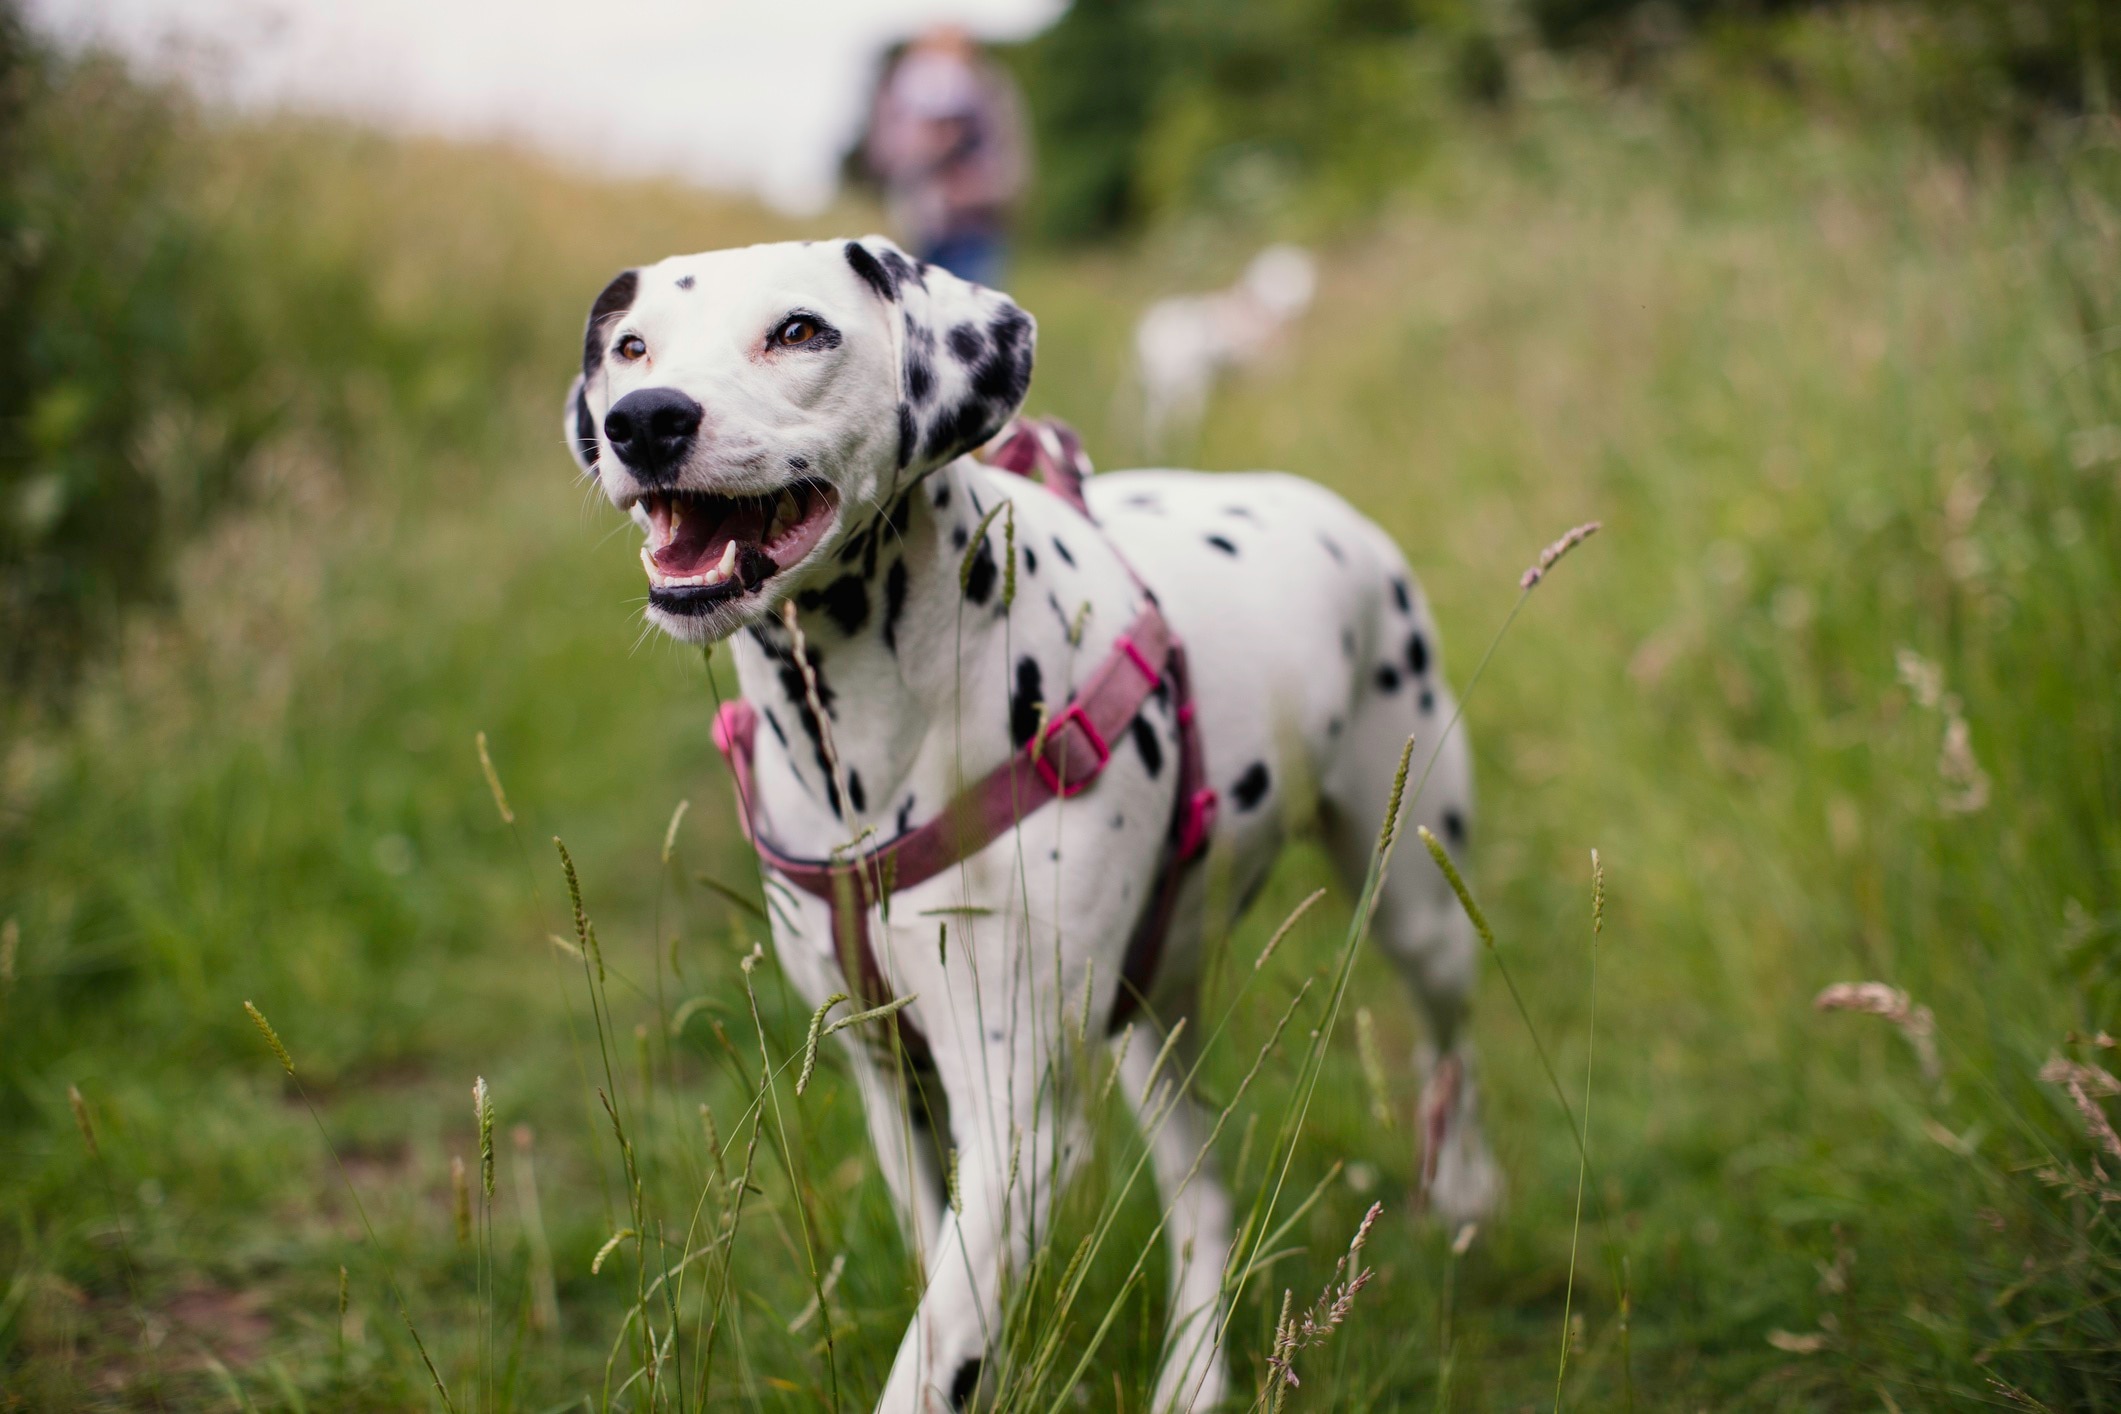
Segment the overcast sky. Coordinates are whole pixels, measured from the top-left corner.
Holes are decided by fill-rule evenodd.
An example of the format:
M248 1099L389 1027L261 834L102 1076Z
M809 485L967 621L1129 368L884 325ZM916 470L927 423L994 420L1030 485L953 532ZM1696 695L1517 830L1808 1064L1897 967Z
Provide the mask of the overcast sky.
M286 106L350 113L385 125L453 135L514 138L576 162L627 174L672 173L713 185L753 190L787 210L812 210L829 196L838 155L857 128L874 58L884 45L934 20L957 20L987 38L1019 38L1051 22L1063 0L386 0L29 0L30 13L41 28L74 43L96 37L159 69L182 69L209 95L250 108Z

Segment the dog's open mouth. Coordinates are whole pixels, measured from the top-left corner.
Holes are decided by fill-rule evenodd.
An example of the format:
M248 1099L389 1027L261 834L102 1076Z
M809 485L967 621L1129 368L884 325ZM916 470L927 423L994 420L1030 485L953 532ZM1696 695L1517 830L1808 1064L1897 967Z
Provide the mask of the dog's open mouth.
M649 539L640 552L651 585L651 606L672 614L698 614L752 592L779 571L795 565L814 548L832 524L838 506L835 491L820 481L804 480L758 496L731 496L693 491L655 492L640 502L650 522Z

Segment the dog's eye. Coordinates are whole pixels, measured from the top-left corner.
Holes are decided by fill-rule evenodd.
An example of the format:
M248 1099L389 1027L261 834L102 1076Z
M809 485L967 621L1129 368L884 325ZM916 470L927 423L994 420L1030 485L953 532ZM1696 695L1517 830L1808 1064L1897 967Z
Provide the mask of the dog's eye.
M774 333L773 342L780 346L793 346L807 343L817 335L818 327L815 321L807 317L799 316L786 320Z
M646 356L647 348L644 340L637 335L627 335L617 342L615 350L619 357L628 361L636 361Z

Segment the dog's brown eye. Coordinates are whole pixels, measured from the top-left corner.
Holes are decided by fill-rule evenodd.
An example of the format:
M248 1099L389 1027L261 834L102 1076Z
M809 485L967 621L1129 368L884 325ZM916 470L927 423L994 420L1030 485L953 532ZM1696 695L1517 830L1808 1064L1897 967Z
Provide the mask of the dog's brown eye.
M636 361L644 357L648 351L645 341L636 335L628 335L621 339L616 346L616 351L620 357L628 361Z
M780 346L791 346L806 343L816 336L818 329L814 321L804 317L796 317L788 320L775 331L774 340Z

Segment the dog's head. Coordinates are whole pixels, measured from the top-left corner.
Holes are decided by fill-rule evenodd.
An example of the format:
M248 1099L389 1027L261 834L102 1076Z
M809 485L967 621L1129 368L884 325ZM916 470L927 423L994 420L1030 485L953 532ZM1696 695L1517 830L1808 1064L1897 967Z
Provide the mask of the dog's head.
M688 642L711 642L774 611L784 598L824 576L837 547L865 527L921 476L994 437L1021 403L1032 372L1034 321L1005 296L910 259L889 241L871 236L859 241L772 244L673 258L616 276L592 304L584 338L582 371L569 393L564 428L579 465L645 530L650 620Z

